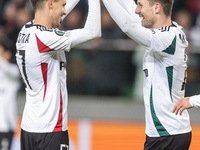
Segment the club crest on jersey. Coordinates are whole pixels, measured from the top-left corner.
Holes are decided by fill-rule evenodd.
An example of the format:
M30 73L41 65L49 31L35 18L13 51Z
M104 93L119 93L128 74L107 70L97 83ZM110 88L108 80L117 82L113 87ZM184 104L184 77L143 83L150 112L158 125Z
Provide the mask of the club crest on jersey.
M59 36L62 36L66 33L64 31L56 30L55 29L55 33Z
M144 70L145 77L148 77L148 69L144 69L143 72Z

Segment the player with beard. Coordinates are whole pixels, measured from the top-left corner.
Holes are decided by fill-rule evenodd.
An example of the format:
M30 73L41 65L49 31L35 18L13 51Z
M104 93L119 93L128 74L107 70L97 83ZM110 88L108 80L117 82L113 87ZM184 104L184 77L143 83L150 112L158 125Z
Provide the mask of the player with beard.
M188 112L184 111L181 116L174 113L172 113L173 108L177 101L184 96L185 92L186 72L187 65L186 63L187 59L186 50L188 43L185 35L181 26L171 20L171 16L173 3L173 0L137 0L137 6L133 0L102 0L112 17L122 30L125 33L132 39L146 47L146 50L143 59L144 83L143 90L145 109L146 131L145 129L146 137L146 141L144 145L144 150L188 150L191 140L191 131L190 120ZM137 21L140 16L141 24Z

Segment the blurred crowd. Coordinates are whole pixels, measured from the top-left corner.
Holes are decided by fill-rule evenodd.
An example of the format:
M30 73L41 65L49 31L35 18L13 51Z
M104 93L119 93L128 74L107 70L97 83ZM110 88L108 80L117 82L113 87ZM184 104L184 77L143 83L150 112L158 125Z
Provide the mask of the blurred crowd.
M8 37L11 41L10 45L12 45L13 49L13 56L11 61L14 62L15 62L15 56L14 58L15 50L15 44L18 34L20 30L26 22L32 20L33 16L32 7L28 0L1 0L0 3L0 36L4 35L8 36Z
M111 95L129 95L132 91L130 90L135 79L135 73L137 65L133 60L135 54L136 56L136 51L129 52L117 51L113 53L113 48L109 51L100 50L94 50L101 42L101 40L110 39L129 39L119 28L112 19L103 5L102 6L102 38L93 44L92 50L87 51L77 50L67 54L68 66L68 88L70 93L75 94L88 94ZM189 55L189 65L189 72L188 77L191 82L197 83L199 72L200 54L199 56L200 48L200 0L174 0L173 17L172 15L173 20L177 22L183 27L190 45L188 52L194 52ZM0 38L6 36L11 40L10 45L12 46L13 54L11 62L15 63L15 43L18 34L23 25L33 19L33 10L29 0L0 0ZM87 14L87 0L81 0L78 4L62 23L59 29L67 30L82 28Z

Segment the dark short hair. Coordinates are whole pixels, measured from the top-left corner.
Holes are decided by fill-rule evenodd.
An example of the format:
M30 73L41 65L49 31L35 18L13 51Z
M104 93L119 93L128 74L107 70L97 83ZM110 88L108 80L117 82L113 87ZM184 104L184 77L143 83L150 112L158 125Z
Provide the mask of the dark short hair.
M48 0L30 0L31 3L33 7L34 11L43 7L43 6L42 2L43 3ZM60 0L54 0L56 2Z
M42 3L46 1L47 0L30 0L31 3L34 10L35 12L36 9L41 7Z
M163 8L163 10L166 16L171 16L172 12L172 8L173 6L174 0L148 0L150 5L152 6L153 5L157 2L161 4Z

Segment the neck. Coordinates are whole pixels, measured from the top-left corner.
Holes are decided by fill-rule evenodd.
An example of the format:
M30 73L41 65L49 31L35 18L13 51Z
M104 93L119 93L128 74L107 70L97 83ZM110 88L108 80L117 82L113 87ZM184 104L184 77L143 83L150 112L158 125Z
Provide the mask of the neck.
M169 26L173 23L172 22L170 17L163 17L163 15L160 19L159 17L153 27L154 29L158 29L162 27Z
M52 28L51 18L48 11L42 11L38 10L35 14L34 23L33 24L41 25L48 28Z

